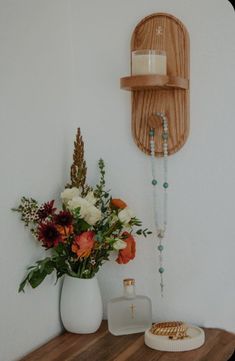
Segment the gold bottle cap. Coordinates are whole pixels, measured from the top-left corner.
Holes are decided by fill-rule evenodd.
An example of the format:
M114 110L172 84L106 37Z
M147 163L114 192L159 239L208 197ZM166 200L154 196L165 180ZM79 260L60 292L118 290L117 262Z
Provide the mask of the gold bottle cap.
M135 279L131 278L126 278L128 279L124 279L123 282L124 286L136 285L135 284Z

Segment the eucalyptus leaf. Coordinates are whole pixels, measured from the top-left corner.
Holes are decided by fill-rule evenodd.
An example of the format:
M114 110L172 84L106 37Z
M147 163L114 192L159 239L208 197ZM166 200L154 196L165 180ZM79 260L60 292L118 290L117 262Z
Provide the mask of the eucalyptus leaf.
M20 284L18 291L19 292L24 291L22 292L26 292L24 290L26 284L28 280L28 277L26 277Z

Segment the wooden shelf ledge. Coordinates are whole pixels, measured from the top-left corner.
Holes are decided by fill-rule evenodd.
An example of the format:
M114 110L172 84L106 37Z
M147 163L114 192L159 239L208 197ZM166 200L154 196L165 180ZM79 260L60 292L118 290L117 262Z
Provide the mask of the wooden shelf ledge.
M158 89L170 89L174 88L181 89L189 89L189 81L188 79L176 76L160 75L132 75L134 76L129 76L121 78L120 81L120 87L125 90L131 91L135 91L147 89L151 90Z
M21 361L97 361L126 361L124 360L137 361L141 360L148 361L158 361L156 360L167 361L171 360L178 361L227 361L233 354L235 346L235 335L223 330L215 329L210 329L204 328L206 337L205 344L201 347L192 351L182 352L164 352L151 349L144 344L144 338L143 334L134 334L123 336L114 336L109 333L107 327L107 322L103 321L99 330L93 334L75 334L66 332L50 341L45 345L34 351L30 354L22 358Z

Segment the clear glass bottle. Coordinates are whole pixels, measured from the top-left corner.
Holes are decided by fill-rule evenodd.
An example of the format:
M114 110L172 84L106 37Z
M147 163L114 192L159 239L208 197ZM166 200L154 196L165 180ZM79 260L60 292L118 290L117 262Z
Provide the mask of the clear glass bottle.
M136 295L135 290L135 279L123 279L124 293L122 297L115 298L109 301L107 306L108 326L109 331L114 335L122 335L143 332L147 329L151 327L152 323L152 310L151 301L148 297L140 295Z

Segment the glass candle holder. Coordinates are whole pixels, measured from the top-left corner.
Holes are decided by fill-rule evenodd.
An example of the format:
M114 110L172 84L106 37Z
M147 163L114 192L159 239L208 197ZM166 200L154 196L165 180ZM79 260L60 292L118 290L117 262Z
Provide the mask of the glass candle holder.
M167 73L167 58L166 53L165 51L153 50L147 49L149 50L138 50L132 51L132 67L131 71L132 75L140 75L153 74L166 75Z

